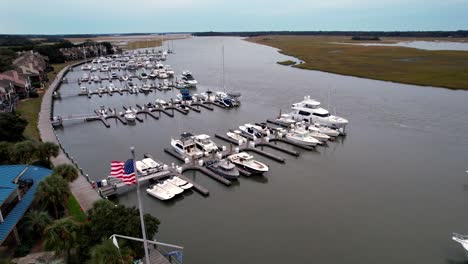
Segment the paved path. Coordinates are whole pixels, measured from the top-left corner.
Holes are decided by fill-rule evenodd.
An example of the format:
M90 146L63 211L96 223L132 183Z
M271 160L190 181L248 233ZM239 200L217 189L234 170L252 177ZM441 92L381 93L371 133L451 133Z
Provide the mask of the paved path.
M42 141L44 142L48 141L60 145L56 136L50 120L51 116L52 98L53 93L63 77L64 74L70 66L68 66L60 71L55 79L43 95L40 112L39 111L38 127ZM82 209L86 211L92 207L93 203L101 198L88 182L84 176L80 174L80 175L74 182L70 183L70 188L72 193L80 205ZM67 157L60 147L59 154L56 158L52 158L51 160L54 165L65 164L73 164L71 160Z

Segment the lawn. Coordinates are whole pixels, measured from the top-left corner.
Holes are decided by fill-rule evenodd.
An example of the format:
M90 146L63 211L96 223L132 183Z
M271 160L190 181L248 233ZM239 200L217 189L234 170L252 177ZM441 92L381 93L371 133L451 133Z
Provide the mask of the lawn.
M443 87L455 89L468 89L468 51L430 51L411 48L388 46L365 46L341 44L335 42L351 42L350 37L296 36L260 36L247 39L249 41L274 47L280 49L281 53L299 58L306 63L292 66L304 69L316 70L373 79L420 85ZM382 42L391 43L398 41L410 41L415 39L396 38L398 39L383 39ZM444 39L444 41L451 41L451 39ZM351 43L359 43L358 40Z
M68 215L73 217L80 222L84 222L86 219L86 215L81 209L81 208L76 199L73 195L70 195L70 196L67 202L67 207Z
M43 93L44 91L39 91L39 98L30 98L20 101L18 105L17 110L21 115L25 119L29 122L24 132L24 136L40 141L40 135L37 127L38 115L40 110L42 99ZM48 73L49 82L45 84L46 90L50 84L55 78L55 77L62 69L68 65L69 65L74 63L78 61L71 61L66 63L58 64L52 64L54 70Z

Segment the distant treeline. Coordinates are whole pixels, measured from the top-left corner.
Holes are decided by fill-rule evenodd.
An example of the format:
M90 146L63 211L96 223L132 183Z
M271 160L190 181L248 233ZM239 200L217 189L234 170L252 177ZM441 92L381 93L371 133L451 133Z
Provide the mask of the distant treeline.
M360 41L364 40L365 41L380 41L381 39L379 37L375 36L353 36L351 39L353 40Z
M192 33L192 35L197 36L235 36L248 37L270 35L294 35L317 36L349 36L372 37L436 37L440 38L445 37L456 37L454 38L468 37L468 30L460 30L458 31L267 31L245 32L200 32Z

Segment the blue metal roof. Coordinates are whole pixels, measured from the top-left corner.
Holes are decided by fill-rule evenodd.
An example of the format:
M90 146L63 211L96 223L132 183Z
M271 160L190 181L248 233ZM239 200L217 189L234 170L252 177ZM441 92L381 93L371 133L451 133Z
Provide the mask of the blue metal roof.
M21 180L32 179L34 184L31 187L17 204L13 210L11 210L7 216L4 216L4 222L0 224L0 244L1 244L24 214L27 210L32 202L38 186L39 182L43 180L47 176L51 174L51 170L40 167L34 166L29 166L20 178ZM12 180L24 169L26 165L7 165L5 166L0 166L0 183L3 184L6 178L10 178ZM14 172L18 173L13 177Z
M17 188L17 185L13 183L13 181L20 173L25 167L25 165L8 165L4 166L0 166L0 206L4 201L5 199L9 197L12 192Z

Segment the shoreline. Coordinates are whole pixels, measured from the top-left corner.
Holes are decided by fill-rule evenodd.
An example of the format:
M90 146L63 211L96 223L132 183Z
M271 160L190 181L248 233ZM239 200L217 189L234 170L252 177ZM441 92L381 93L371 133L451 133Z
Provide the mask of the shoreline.
M266 41L259 40L258 37L252 37L250 38L242 38L242 40L252 43L261 45L276 49L278 53L287 56L291 57L297 60L302 62L295 65L283 65L281 66L293 67L297 69L318 71L328 73L336 74L344 76L348 76L373 80L383 81L395 83L419 86L423 87L440 88L452 90L459 90L468 91L468 85L462 87L457 86L457 87L450 85L430 84L426 82L408 81L395 80L394 78L388 77L374 77L369 74L363 73L352 73L341 71L338 69L334 70L323 67L311 65L313 62L308 62L306 58L300 54L295 54L295 52L287 51L286 52L280 44L275 45L272 43L265 43ZM353 45L348 45L346 42L342 45L353 46L357 46L361 48L365 48L369 46ZM407 47L401 47L393 47L391 48L412 49ZM279 37L277 36L264 36L269 39L273 37ZM466 52L468 55L468 51L452 51L455 52ZM339 49L339 46L334 47L330 46L331 48L335 48ZM281 60L276 63L280 64ZM294 36L286 36L289 37L296 37ZM339 61L333 61L336 62L341 62Z

